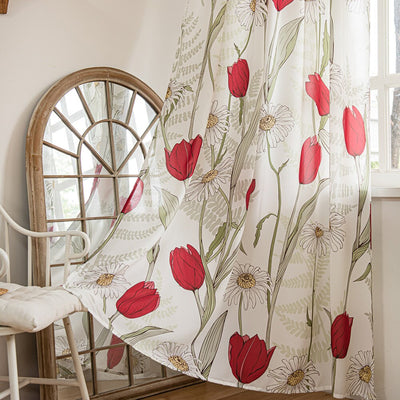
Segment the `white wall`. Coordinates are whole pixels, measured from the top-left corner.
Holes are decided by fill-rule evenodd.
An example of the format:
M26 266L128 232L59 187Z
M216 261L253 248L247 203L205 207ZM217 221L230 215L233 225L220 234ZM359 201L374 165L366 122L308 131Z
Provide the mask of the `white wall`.
M126 70L146 82L162 97L166 90L173 60L179 31L179 24L185 0L30 0L10 0L8 15L0 16L0 201L17 221L25 226L29 226L25 173L25 139L31 114L35 105L45 91L56 81L66 75L82 68L96 66L109 66ZM36 374L36 367L34 335L26 335L18 340L20 375ZM12 242L12 256L14 261L13 280L22 283L26 283L24 260L26 249L17 236ZM0 376L7 373L4 341L0 341ZM38 399L38 394L32 385L28 390L24 389L23 399Z
M10 0L9 13L5 16L0 16L0 173L0 201L21 224L28 226L28 217L25 174L24 142L31 112L44 91L56 80L75 70L92 66L110 66L123 69L139 77L151 86L162 96L165 91L174 55L180 19L185 1L177 0ZM376 383L379 400L397 400L400 392L400 380L397 375L400 355L400 306L400 259L399 254L400 200L375 200L373 203L374 289L376 373ZM34 344L32 335L20 339L19 356L21 374L35 373ZM16 237L12 251L18 266L14 276L15 281L24 282L24 272L23 257L25 253L25 246ZM4 343L0 342L0 375L6 374ZM24 393L26 399L38 399L37 393L31 389Z

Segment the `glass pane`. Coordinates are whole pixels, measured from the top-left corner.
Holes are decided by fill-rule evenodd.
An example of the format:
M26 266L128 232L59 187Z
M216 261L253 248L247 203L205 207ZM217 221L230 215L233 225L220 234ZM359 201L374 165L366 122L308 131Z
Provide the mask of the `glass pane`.
M400 73L400 0L389 0L389 69L390 73Z
M99 351L96 355L97 378L98 392L101 393L129 386L128 367L126 346L111 349ZM113 368L108 368L114 366Z
M43 171L44 175L77 175L77 159L45 145L43 147Z
M136 132L141 136L149 125L156 115L156 113L148 103L139 95L137 95L134 104L132 114L129 125L133 127Z
M44 179L45 193L46 213L47 219L66 219L75 218L80 216L80 203L78 181L77 179L69 178L60 178L56 179Z
M144 160L144 156L140 146L139 146L132 156L130 157L128 161L124 166L121 171L121 174L132 175L138 175L142 167Z
M93 154L89 148L83 144L80 158L81 166L81 170L83 175L109 175L109 172L107 170Z
M97 81L95 82L90 82L79 86L82 93L95 121L107 119L107 106L105 92L105 86L104 82Z
M147 357L133 349L133 365L139 363L143 366L140 369L144 372L140 373L136 370L135 372L135 367L133 368L134 378L134 382L135 386L154 381L156 381L163 378L162 368L160 364Z
M62 97L60 101L57 103L56 107L68 120L77 131L82 135L90 125L89 119L85 111L81 101L75 89L73 89Z
M117 120L124 121L127 119L127 115L130 104L132 97L133 91L123 86L113 83L110 86L111 102L112 114L112 118Z
M379 137L378 114L378 90L371 90L371 98L370 121L370 140L371 146L370 144L371 167L373 169L379 169Z
M50 116L49 120L47 123L44 135L44 140L57 146L64 149L76 154L79 141L77 137L61 120L53 110Z
M128 178L119 178L118 182L119 188L119 194L120 196L119 201L120 209L124 206L137 180L137 177L130 177Z
M142 144L143 143L145 147L147 152L150 147L155 131L158 125L158 123L155 123L152 127L146 134L142 140Z
M85 139L102 158L111 166L112 164L110 145L109 128L108 122L103 122L94 126L85 137Z
M96 250L98 246L102 243L114 222L114 219L105 219L103 220L89 220L86 222L87 232L90 238L90 253Z
M114 123L113 124L114 141L115 151L115 155L117 168L119 168L122 163L133 148L137 142L132 133L128 130L122 126Z
M377 9L377 4L378 0L371 0L370 3L370 61L370 75L375 77L378 73L378 35L377 18L378 14Z
M86 216L90 217L107 216L114 216L115 212L114 178L95 178L87 178L83 179L84 197L86 212Z
M390 88L389 91L390 117L391 125L391 164L393 169L400 169L400 88Z

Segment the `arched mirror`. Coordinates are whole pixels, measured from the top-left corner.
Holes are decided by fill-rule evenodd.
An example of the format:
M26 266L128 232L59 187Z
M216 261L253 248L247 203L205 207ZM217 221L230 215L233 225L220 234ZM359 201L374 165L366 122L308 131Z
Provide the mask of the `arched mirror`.
M161 99L144 83L126 72L110 68L89 68L69 75L53 85L38 103L31 120L26 143L26 162L31 228L38 231L82 230L88 234L91 240L91 253L96 250L113 224L133 187L151 142L162 105ZM72 315L73 327L90 393L97 399L130 399L186 384L194 379L175 374L127 346L103 328L87 313ZM73 376L72 362L61 323L38 334L39 372L41 376L69 378ZM63 282L63 268L59 259L60 251L64 244L61 239L50 243L51 269L51 285L57 285ZM48 386L41 389L42 400L73 399L80 396L74 387L54 387ZM43 243L35 242L34 284L45 285L46 279L43 260L45 256ZM76 248L80 248L83 243L75 242Z

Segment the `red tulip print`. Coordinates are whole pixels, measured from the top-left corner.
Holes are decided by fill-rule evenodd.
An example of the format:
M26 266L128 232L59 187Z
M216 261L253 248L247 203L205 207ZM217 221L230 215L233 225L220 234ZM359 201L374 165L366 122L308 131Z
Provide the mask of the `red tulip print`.
M119 312L127 318L137 318L147 314L153 311L158 307L160 300L159 294L155 288L154 282L150 281L147 282L143 281L138 283L126 291L122 297L117 300L116 307Z
M231 66L227 67L228 77L228 84L230 92L234 97L240 98L246 95L249 83L249 69L247 61L239 58L237 62L236 62Z
M349 315L345 312L337 316L333 322L331 328L331 348L333 357L337 358L342 359L346 357L350 341L353 318L348 316Z
M110 348L107 352L107 367L108 369L112 369L120 363L122 359L125 348L125 346L117 346L119 347L114 347ZM120 338L114 335L112 335L110 345L114 345L124 343Z
M356 107L352 105L352 108L346 107L343 113L343 125L346 148L348 153L353 156L357 156L361 155L364 151L366 143L365 127L362 115Z
M330 110L330 95L329 90L323 81L318 73L313 74L315 75L308 75L309 81L305 83L306 93L315 101L320 116L324 116L329 114Z
M279 11L280 11L288 5L294 1L295 0L273 0L275 6L278 12Z
M194 172L197 162L202 144L202 139L199 134L197 137L189 141L183 140L175 145L171 151L165 149L166 165L169 172L172 176L178 180L183 181L192 176Z
M302 147L300 160L299 173L299 180L300 184L308 184L314 181L318 172L321 161L321 147L317 140L317 136L313 136L306 139Z
M230 366L233 374L239 382L246 384L250 383L262 376L268 367L269 364L276 347L273 347L267 350L265 341L260 339L257 334L251 338L247 335L242 336L237 332L231 336L229 343L229 349L228 353Z
M256 184L256 180L254 178L251 182L251 183L246 194L246 209L247 211L249 207L250 197L251 199L251 194L254 192Z
M121 211L121 213L126 214L133 210L139 203L141 199L143 192L144 185L143 181L139 178L138 177L133 188Z
M170 264L174 278L179 285L184 289L193 291L200 288L203 284L205 276L205 270L200 255L195 248L188 244L187 249L184 247L176 248L170 252Z

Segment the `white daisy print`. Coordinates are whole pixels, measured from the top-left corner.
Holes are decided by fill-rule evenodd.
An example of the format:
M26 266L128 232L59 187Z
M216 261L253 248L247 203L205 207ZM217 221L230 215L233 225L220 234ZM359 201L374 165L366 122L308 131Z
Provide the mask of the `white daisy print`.
M267 298L267 292L271 290L271 279L268 273L255 266L248 264L236 264L232 270L231 274L224 296L224 301L228 301L228 305L237 304L241 296L243 300L243 305L246 310L248 309L251 302L252 309L254 308L258 299L262 304Z
M128 265L113 263L109 265L99 265L90 270L84 271L83 279L77 283L77 287L92 290L94 294L107 298L119 298L130 286L124 275L128 267Z
M325 256L327 253L330 246L330 234L329 229L318 223L311 223L306 225L303 229L299 242L300 246L304 249L311 254L316 254L319 256Z
M263 26L264 22L264 19L267 15L267 7L263 0L241 0L236 8L236 14L239 22L241 26L243 26L245 30L249 30L253 24L257 26Z
M267 148L267 144L274 148L279 142L283 142L293 128L294 126L294 118L289 108L285 105L274 105L270 103L266 103L261 107L260 115L258 145L257 152L265 152Z
M356 355L350 358L350 365L345 378L350 381L349 388L350 395L356 395L368 400L376 400L376 395L374 389L374 363L372 353L371 351L359 351Z
M369 12L369 1L365 0L346 0L347 7L350 12L352 12L360 14L364 14Z
M331 249L335 252L343 248L344 241L345 237L345 230L341 228L345 223L345 217L335 211L331 211L329 219L329 228L331 244Z
M232 158L227 158L224 160L213 169L202 175L198 177L191 182L187 192L187 199L192 200L196 198L199 202L203 200L208 200L208 198L214 195L218 190L220 186L228 182L231 176Z
M145 369L145 365L147 358L141 353L134 349L132 349L131 366L132 370L134 374L139 374L143 373ZM125 360L128 361L128 358Z
M194 377L200 377L201 375L196 366L190 350L188 346L183 344L179 344L172 342L163 342L154 349L152 354L154 359L164 365L173 370L181 372Z
M167 114L171 112L173 107L175 107L178 102L182 97L188 88L183 84L175 80L171 80L168 86L163 106L163 114Z
M325 4L320 0L304 0L304 18L306 23L316 23L319 19L320 14L324 15L325 11Z
M212 146L216 144L221 141L224 133L228 130L229 126L228 115L229 117L229 112L228 108L224 105L218 108L218 101L214 100L212 104L207 123L205 134L205 139L208 145Z
M275 393L280 393L293 394L309 392L313 391L316 384L313 377L319 375L319 373L312 362L313 361L307 361L307 355L299 356L295 356L289 360L283 359L282 362L283 365L269 372L268 376L274 379L277 382L266 389Z
M343 73L341 68L338 64L332 63L330 65L330 90L333 95L336 99L341 99L343 95L344 89Z
M68 341L66 337L67 336L59 335L55 337L55 349L57 357L64 356L64 357L57 360L57 369L58 373L63 377L68 378L75 376L75 370L73 366L73 361L71 356L71 352ZM87 343L84 339L76 342L76 345L78 352L82 351L87 349ZM79 354L78 358L79 358L80 363L85 369L85 364L88 360L88 355L83 354Z

